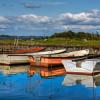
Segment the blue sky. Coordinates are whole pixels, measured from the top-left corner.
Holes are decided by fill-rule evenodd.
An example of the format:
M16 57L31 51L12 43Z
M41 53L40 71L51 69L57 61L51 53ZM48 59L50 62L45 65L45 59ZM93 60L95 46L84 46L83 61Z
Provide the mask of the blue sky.
M50 35L54 33L54 32L58 32L67 30L72 29L70 30L76 31L95 32L100 30L100 23L99 25L100 19L100 0L0 0L0 34L4 34L23 35Z

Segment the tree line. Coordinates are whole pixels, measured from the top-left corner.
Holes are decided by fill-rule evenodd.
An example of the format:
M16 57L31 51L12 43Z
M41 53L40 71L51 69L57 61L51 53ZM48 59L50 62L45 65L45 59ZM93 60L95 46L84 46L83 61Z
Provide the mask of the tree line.
M90 33L86 32L88 33L84 32L74 32L70 30L70 31L61 32L57 33L54 33L51 37L65 38L70 39L81 39L94 40L100 40L100 34L98 32L94 33Z

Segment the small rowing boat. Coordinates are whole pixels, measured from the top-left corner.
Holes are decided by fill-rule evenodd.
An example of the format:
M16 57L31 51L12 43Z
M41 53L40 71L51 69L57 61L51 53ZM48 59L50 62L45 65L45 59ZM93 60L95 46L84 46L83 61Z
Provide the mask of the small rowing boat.
M62 60L62 64L63 64L66 70L66 73L69 74L74 74L87 75L91 75L95 73L95 74L100 72L100 59L85 59L83 60L76 60L78 61L72 60Z
M20 55L25 56L36 56L49 55L58 54L62 53L66 51L66 49L60 49L58 50L54 50L44 51L33 53L20 54L8 54L12 56L13 56L17 55L15 56L20 56L18 55L22 56Z
M28 63L28 56L23 56L26 54L30 52L30 53L35 52L33 53L38 52L45 49L43 48L45 47L33 47L35 48L27 49L26 50L24 49L16 50L14 54L0 54L0 64L8 65L19 64Z
M44 47L35 47L33 48L25 49L21 49L15 50L15 52L13 53L17 54L21 54L30 53L34 53L39 52L45 49Z
M29 63L28 55L29 57L29 55L34 56L32 55L37 56L49 54L47 55L51 54L54 54L61 53L66 51L66 49L60 49L60 50L46 51L42 52L44 51L33 53L29 53L15 54L1 54L0 57L0 64L11 65L16 64ZM40 49L39 48L39 50L40 50Z
M84 49L86 50L81 50L69 52L56 55L55 54L55 58L56 56L63 57L79 57L84 56L89 54L89 49Z
M72 57L77 57L84 56L89 54L89 50L82 50L78 51L75 51L67 53L53 54L49 55L35 56L29 56L29 61L30 65L35 66L39 66L46 67L53 66L51 67L56 66L62 66L62 60L68 60L74 58Z

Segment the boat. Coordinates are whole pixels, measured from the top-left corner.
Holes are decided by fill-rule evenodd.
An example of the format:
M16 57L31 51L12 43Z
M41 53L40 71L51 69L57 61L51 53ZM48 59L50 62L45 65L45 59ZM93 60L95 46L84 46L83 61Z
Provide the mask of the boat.
M61 63L62 59L67 59L69 58L55 57L57 58L53 57L49 57L41 56L42 57L29 56L28 59L29 57L29 62L31 66L35 66L48 67L61 66L62 66L62 61Z
M14 51L15 54L19 54L32 53L39 52L45 49L44 47L36 47L32 48L24 49L19 49Z
M29 56L29 61L30 65L35 66L49 67L58 66L62 66L62 60L67 60L71 59L75 57L79 57L84 55L84 56L89 54L89 50L86 49L86 50L75 51L67 53L53 54L38 56ZM80 56L79 54L80 52Z
M29 55L34 56L32 55L37 56L48 54L48 55L51 54L60 53L65 51L67 49L60 49L60 50L46 51L42 52L44 51L33 53L29 53L15 54L1 54L0 57L0 64L10 65L17 64L29 63L28 55L29 57ZM39 48L38 50L40 50Z
M55 50L43 51L38 52L34 53L30 53L22 54L9 54L12 56L16 55L17 56L21 55L28 56L36 56L49 55L58 54L62 53L66 51L66 49L58 49L60 50Z
M86 75L90 75L100 73L100 59L82 59L84 60L80 59L82 60L62 60L62 64L63 64L66 70L66 73L69 74L73 74Z
M24 48L19 48L13 49L15 48L10 49L12 48L5 48L7 47L3 48L0 50L0 54L22 54L29 53L33 53L45 50L45 48L43 47L38 47Z
M69 52L56 55L55 54L55 58L56 56L63 57L80 57L84 56L89 55L89 49L83 49L85 50L81 50Z
M30 52L30 53L34 52L38 52L45 49L44 47L33 47L35 48L27 49L19 49L15 51L13 52L15 53L8 54L10 53L6 54L0 54L0 64L9 65L18 64L29 63L28 60L28 56L23 56L26 54ZM22 55L21 56L21 54L22 54Z

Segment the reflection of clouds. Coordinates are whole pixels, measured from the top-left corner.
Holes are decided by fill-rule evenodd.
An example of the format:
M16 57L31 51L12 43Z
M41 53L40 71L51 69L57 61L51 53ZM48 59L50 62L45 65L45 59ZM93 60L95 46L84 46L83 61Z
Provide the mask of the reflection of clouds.
M15 28L13 27L18 27L18 30L22 32L23 34L25 31L25 29L29 33L33 30L38 30L36 31L35 32L36 35L39 31L42 34L44 34L44 29L47 29L49 34L51 31L52 33L62 31L72 29L70 30L87 31L96 30L100 30L100 11L98 10L92 10L90 11L78 13L67 13L61 14L57 16L51 16L53 17L45 16L41 16L33 14L22 15L18 16L0 16L0 25L2 25L6 27L5 32L12 31L10 30L15 31ZM16 32L17 34L17 31Z

